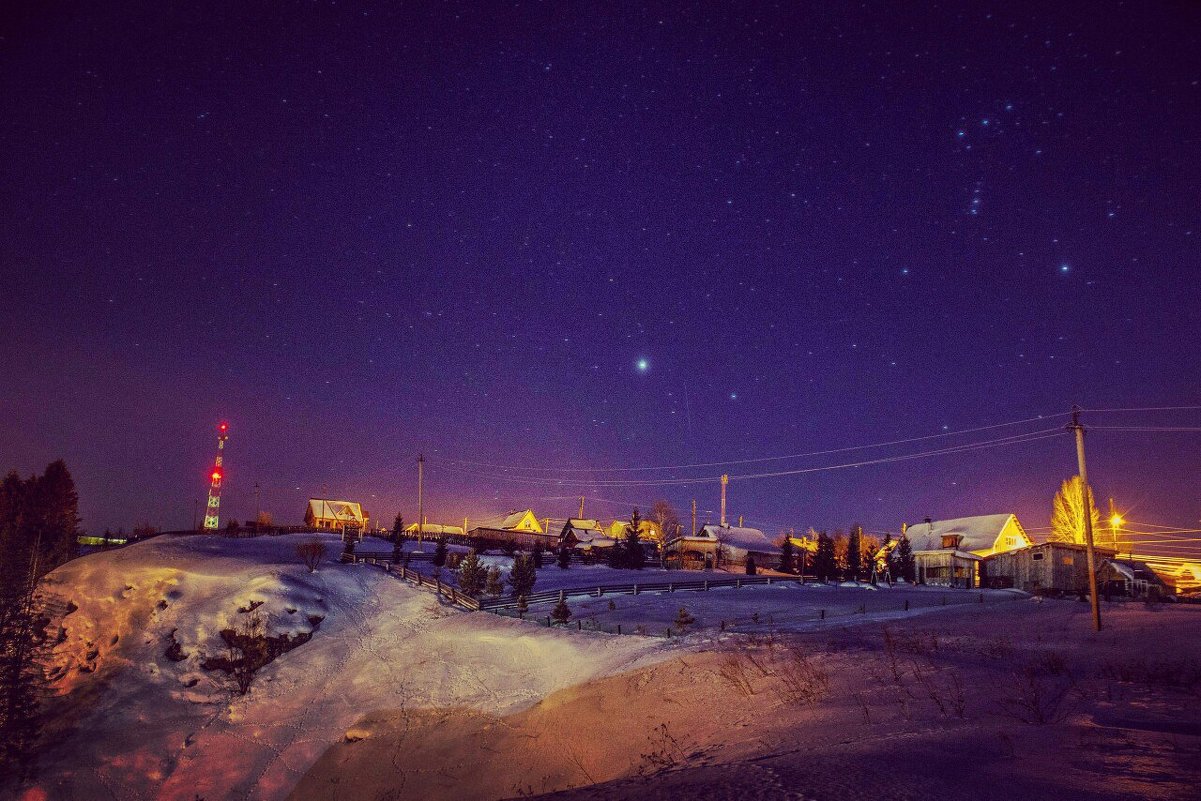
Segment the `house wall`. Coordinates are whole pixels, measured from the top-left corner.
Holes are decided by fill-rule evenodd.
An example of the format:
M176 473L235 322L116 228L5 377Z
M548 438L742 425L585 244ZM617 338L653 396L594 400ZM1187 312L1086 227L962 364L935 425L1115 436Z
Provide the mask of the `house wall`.
M977 587L978 570L976 561L957 556L951 551L944 552L920 552L914 554L917 581L928 585L967 588Z
M1088 591L1088 578L1087 555L1085 549L1065 546L1050 543L997 554L987 558L985 571L988 583L996 585L1009 580L1014 588L1029 592L1050 591L1072 594ZM1098 554L1098 561L1108 556L1108 552Z

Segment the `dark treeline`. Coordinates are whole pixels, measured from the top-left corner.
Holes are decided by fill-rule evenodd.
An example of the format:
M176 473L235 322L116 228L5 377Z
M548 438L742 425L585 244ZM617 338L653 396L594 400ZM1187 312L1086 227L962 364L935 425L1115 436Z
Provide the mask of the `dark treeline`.
M39 728L38 705L45 684L41 656L49 644L46 629L48 623L35 604L35 589L43 576L75 555L79 532L78 499L72 477L61 459L49 465L43 474L23 479L11 471L0 484L0 774L24 778L30 773Z

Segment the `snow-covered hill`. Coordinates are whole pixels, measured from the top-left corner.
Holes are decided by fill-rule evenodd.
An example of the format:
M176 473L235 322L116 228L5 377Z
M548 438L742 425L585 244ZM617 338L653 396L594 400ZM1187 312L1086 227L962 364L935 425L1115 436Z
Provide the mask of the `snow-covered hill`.
M168 537L78 559L49 575L45 589L49 609L70 610L62 619L64 640L55 648L56 692L39 783L49 798L184 799L281 799L330 744L344 740L353 723L374 710L464 707L503 715L529 706L554 691L659 658L666 646L646 639L553 631L483 613L464 614L368 565L344 566L332 559L310 575L294 552L297 544L312 537L299 535L242 540L206 536ZM227 674L201 669L202 660L227 653L220 630L236 627L253 614L263 615L267 635L313 636L259 671L247 695L238 695ZM330 558L341 550L336 538L328 539Z

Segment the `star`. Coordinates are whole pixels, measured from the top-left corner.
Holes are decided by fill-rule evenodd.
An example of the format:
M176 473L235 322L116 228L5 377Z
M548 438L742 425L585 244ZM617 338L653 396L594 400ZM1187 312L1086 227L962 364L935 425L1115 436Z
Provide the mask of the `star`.
M636 367L638 371L642 373L646 373L649 369L649 361L645 358L640 358L636 363Z

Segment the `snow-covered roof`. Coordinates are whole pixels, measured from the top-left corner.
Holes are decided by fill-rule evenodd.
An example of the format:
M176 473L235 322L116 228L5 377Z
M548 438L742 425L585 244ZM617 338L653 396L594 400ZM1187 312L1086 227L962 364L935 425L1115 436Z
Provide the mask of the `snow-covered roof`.
M588 542L607 537L606 533L602 530L598 521L594 519L568 519L562 529L562 534L572 533L579 542Z
M424 523L421 527L421 533L425 536L431 535L438 536L460 536L464 534L464 529L460 526L448 525L428 523ZM407 534L418 534L418 523L412 523L404 529Z
M906 534L915 552L922 551L944 550L943 537L956 536L960 537L956 550L967 552L992 552L997 539L1012 521L1015 539L1014 548L1029 544L1029 539L1012 513L1005 513L925 522L908 527Z
M710 524L703 527L697 534L697 538L715 540L730 548L749 552L764 553L778 553L780 549L760 530L753 528L714 525Z
M541 527L532 509L527 509L511 511L504 515L489 517L478 522L474 527L488 528L502 530L516 530L528 516L532 518L537 529L541 531Z
M316 499L308 499L308 517L317 520L331 520L342 523L351 523L364 524L365 518L360 503L338 500Z

